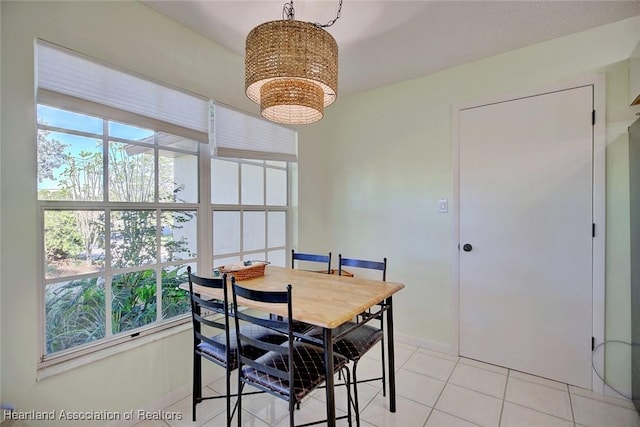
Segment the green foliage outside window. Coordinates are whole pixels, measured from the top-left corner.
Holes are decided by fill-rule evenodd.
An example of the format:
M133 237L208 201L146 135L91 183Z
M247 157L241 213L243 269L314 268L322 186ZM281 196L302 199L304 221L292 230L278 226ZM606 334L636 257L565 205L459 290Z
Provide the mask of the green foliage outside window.
M90 279L76 280L47 288L45 299L46 303L46 353L52 353L95 341L105 337L106 319L106 305L104 281L95 277ZM129 331L156 321L157 307L155 275L149 269L144 271L119 275L112 281L112 329L114 334ZM162 295L163 318L168 319L190 311L189 301L184 292L178 288L179 284L185 281L184 269L173 268L163 270Z

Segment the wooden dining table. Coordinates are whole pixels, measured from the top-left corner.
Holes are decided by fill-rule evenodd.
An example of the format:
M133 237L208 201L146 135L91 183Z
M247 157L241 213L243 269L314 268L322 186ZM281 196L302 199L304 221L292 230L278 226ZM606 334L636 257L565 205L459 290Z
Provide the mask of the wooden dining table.
M326 406L328 426L335 426L336 421L335 408L333 365L333 345L336 340L333 333L334 329L347 322L355 320L356 316L381 303L386 307L387 359L389 394L389 412L396 412L395 373L393 323L393 295L405 287L400 283L343 276L268 265L263 276L236 282L244 288L268 291L283 291L288 284L292 284L292 301L293 319L323 328L323 345L326 375ZM270 304L266 305L254 302L245 301L247 307L266 311L273 314L287 317L287 305ZM194 285L194 292L206 297L222 299L222 291ZM182 284L181 288L188 290L188 284Z

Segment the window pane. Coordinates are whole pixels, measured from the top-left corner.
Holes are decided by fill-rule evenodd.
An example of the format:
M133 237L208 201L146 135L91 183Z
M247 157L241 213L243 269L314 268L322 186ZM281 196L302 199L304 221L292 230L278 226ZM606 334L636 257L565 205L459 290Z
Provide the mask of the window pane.
M103 277L95 277L86 279L47 285L45 292L45 319L46 353L48 354L77 346L101 339L105 336L106 315L105 292Z
M237 205L239 201L239 176L238 178L239 163L217 159L212 159L211 164L211 175L212 203L217 204L230 204Z
M243 261L266 261L266 253L264 252L258 252L256 253L245 253L243 256Z
M213 213L213 231L214 255L221 255L231 253L236 253L240 251L240 212L234 211L229 212L223 211L217 211Z
M115 275L112 280L112 301L111 305L112 309L112 332L116 334L134 329L156 321L157 306L156 295L157 284L156 281L156 274L152 269Z
M159 146L166 146L186 151L197 152L199 142L184 137L166 133L162 132L157 132L156 136Z
M108 128L109 136L152 144L154 143L154 132L155 131L113 121L109 121Z
M241 175L242 189L241 203L244 205L264 205L264 173L263 175L264 168L260 166L241 164Z
M159 201L163 202L178 203L182 202L187 203L197 203L198 199L198 165L197 156L169 151L160 150L159 155Z
M268 253L268 260L272 266L273 265L282 267L286 267L286 252L283 248L282 250L270 251Z
M287 206L287 172L284 170L272 169L268 168L266 171L267 189L266 187L267 195L267 200L265 204L275 206Z
M58 132L50 132L39 128L37 137L38 165L38 200L61 200L94 201L103 199L103 168L102 145L101 140Z
M268 239L267 246L270 248L286 245L286 212L268 212Z
M233 264L237 264L241 262L240 257L236 256L232 256L234 257L226 257L218 258L214 259L214 268L218 268L225 265Z
M187 265L165 267L162 271L162 318L165 319L180 315L190 311L190 299L187 292L179 288L180 284L188 281L187 272ZM195 268L195 264L190 264L193 272Z
M46 265L44 276L48 279L90 273L104 270L104 245L105 241L104 228L104 211L72 210L46 210L44 214L44 246Z
M161 262L189 259L193 258L197 256L197 211L163 211L161 215L162 232L161 230L162 258Z
M250 251L262 249L266 248L265 239L265 212L244 212L243 219L243 251Z
M155 263L157 247L156 242L156 216L155 211L147 210L139 210L137 211L113 211L111 214L111 247L112 267L116 268L133 267Z
M154 153L153 149L143 147L129 144L109 142L109 201L137 202L154 202L155 196L155 175Z
M37 111L38 123L60 128L79 131L101 135L103 132L103 119L95 117L43 105L37 105Z

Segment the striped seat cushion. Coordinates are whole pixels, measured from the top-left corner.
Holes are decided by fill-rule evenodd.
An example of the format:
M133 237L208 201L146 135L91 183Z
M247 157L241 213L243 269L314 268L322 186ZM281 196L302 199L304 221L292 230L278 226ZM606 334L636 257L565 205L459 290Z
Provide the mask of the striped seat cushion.
M317 346L295 341L293 345L294 369L294 383L293 390L295 401L299 401L312 391L325 380L325 370L323 349ZM251 366L243 366L242 371L243 377L248 381L273 391L289 399L289 381L270 375ZM269 352L258 358L255 362L283 371L288 371L289 358L287 354L282 354L274 352ZM344 358L334 357L334 371L340 370L347 362Z
M340 354L353 361L357 361L369 350L383 338L383 333L380 329L367 325L363 325L350 332L334 344L334 352ZM355 324L351 322L348 322L332 330L335 337ZM306 334L317 339L323 339L323 332L322 328L314 328Z
M274 344L280 344L287 341L287 336L257 325L245 325L240 327L243 334L260 341L268 342ZM207 342L202 342L197 346L199 351L219 361L223 364L227 363L226 359L225 342L225 334L222 333L210 338L215 343L213 345ZM236 369L238 365L237 358L237 340L235 330L230 333L230 356L229 367L231 370ZM245 346L245 356L255 359L266 353L266 351L250 346Z

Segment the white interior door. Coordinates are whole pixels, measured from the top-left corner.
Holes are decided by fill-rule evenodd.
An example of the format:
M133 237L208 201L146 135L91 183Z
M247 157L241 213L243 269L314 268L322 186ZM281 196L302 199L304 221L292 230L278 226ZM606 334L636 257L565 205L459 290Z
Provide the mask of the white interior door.
M592 272L593 86L585 86L462 110L459 121L460 173L460 234L459 270L460 355L591 389Z

